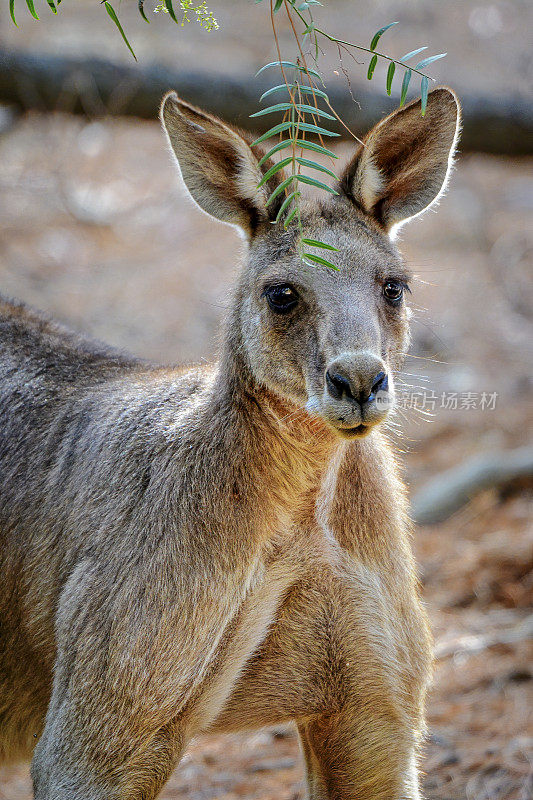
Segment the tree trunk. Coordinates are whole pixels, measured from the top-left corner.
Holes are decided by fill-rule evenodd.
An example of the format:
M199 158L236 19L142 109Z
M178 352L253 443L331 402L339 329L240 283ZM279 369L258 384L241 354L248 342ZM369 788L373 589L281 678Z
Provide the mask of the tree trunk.
M210 71L177 70L155 63L144 66L132 66L95 58L82 58L35 54L0 48L0 103L9 104L23 111L31 109L84 114L93 117L109 114L154 119L163 94L169 89L176 89L183 98L202 107L239 126L261 132L265 131L275 122L269 115L250 120L250 115L259 109L259 97L271 84L264 78L237 78ZM466 95L461 98L464 112L464 124L460 149L514 155L533 153L533 110L523 98ZM357 135L364 134L373 124L397 105L397 99L355 87L354 92L360 107L353 101L347 86L333 85L327 88L330 99L336 110Z

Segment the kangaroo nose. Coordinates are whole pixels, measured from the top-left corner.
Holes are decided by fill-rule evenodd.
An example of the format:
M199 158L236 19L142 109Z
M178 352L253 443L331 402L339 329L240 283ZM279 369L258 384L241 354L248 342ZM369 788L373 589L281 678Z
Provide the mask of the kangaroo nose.
M355 399L351 383L347 377L337 372L332 373L328 370L326 373L326 381L329 394L336 399L341 399L344 393L348 399Z
M326 375L326 381L328 392L333 399L340 399L344 396L351 401L360 404L369 403L374 401L378 392L388 390L388 375L381 369L377 374L374 372L367 374L360 373L349 376L342 370L334 367L327 370Z
M379 391L388 391L388 377L386 373L381 370L375 377L371 387L370 393L366 401L369 402L373 401Z

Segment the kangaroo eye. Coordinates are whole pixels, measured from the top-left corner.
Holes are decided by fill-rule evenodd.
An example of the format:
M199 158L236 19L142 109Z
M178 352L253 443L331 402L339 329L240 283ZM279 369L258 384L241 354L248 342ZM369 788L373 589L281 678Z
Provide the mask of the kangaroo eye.
M390 302L394 304L399 304L402 299L404 292L404 286L397 281L387 281L383 286L383 293L386 299Z
M289 285L275 285L266 288L264 292L270 307L275 313L284 314L292 310L298 303L299 297L295 289Z

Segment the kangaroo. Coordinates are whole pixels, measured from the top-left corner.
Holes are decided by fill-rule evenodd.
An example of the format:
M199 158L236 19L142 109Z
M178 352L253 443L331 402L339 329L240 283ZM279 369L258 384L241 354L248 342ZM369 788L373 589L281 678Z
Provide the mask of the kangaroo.
M339 248L335 258L340 271L303 265L298 254L298 228L274 223L283 197L266 202L282 178L279 173L257 188L271 165L241 132L168 93L160 115L184 183L196 204L214 218L238 227L247 244L217 364L187 370L149 364L83 338L16 302L0 302L0 757L4 761L31 757L35 800L150 800L157 796L193 736L295 721L301 741L310 800L417 800L417 756L424 732L424 697L432 671L431 638L419 597L404 490L384 430L394 406L394 383L408 345L407 271L390 233L433 203L444 190L457 138L460 111L454 93L442 87L430 93L424 117L419 100L385 118L370 133L340 177L335 198L302 203L303 233Z

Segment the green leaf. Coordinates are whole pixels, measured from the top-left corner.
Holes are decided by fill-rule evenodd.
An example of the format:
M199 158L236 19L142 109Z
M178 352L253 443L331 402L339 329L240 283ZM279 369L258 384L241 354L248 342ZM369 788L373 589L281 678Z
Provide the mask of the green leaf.
M394 62L391 62L387 71L386 86L387 93L390 97L391 93L392 85L396 66Z
M313 124L298 122L300 123L292 123L294 128L298 128L298 130L302 130L307 132L314 133L317 135L333 137L339 137L340 134L333 132Z
M296 161L303 166L313 169L317 170L326 174L335 179L338 179L334 172L323 166L311 160L297 156Z
M313 86L306 86L299 84L293 84L298 87L300 91L305 94L315 95L322 98L328 102L329 102L329 98L327 94L321 90L320 90Z
M438 60L446 56L448 53L440 53L442 54L435 55L424 59L416 64L415 69L421 69Z
M314 151L335 159L338 159L338 156L330 150L322 146L306 140L298 139L297 138L296 143L302 149Z
M284 223L285 230L286 229L287 229L294 218L298 213L298 208L296 205L286 219Z
M301 193L297 191L290 193L283 203L276 217L276 222L278 222L281 218L293 200L301 196Z
M311 239L307 238L302 238L302 243L306 244L306 245L324 249L326 250L339 252L339 248L335 247L331 245L318 240Z
M326 118L333 121L336 121L336 117L320 109L310 105L300 103L296 105L302 112Z
M330 114L311 105L295 103L297 104L290 103L279 103L256 112L249 117L253 118L263 116L271 113L275 113L292 109L299 109L305 113L313 114L319 116L335 121L336 118Z
M402 83L401 92L400 107L404 105L406 98L409 85L412 73L411 69L407 69L405 72Z
M304 103L276 103L276 105L261 109L261 111L256 111L255 114L250 114L250 117L263 117L267 114L275 114L279 111L290 111L290 108L299 109L305 113L312 114L318 117L326 117L326 119L331 119L335 122L335 118L315 106L309 106Z
M294 68L305 74L309 73L311 75L319 80L322 80L320 74L316 71L310 68L306 68L299 65L293 62L287 61L281 60L283 61L277 61L271 62L265 65L256 73L256 77L265 70L271 67L280 67Z
M57 9L55 5L53 0L47 0L47 2L50 8L54 14L57 14Z
M299 91L305 94L315 95L324 99L329 103L329 98L326 93L316 88L295 83L289 83L288 85L284 83L277 86L273 87L265 92L263 94L260 98L260 102L270 95L277 91L292 89L299 89Z
M427 49L427 46L424 46L411 51L403 56L400 60L400 62L404 62L417 55Z
M421 80L421 115L425 116L426 111L427 107L428 95L429 80L427 76L423 76Z
M270 129L264 134L257 139L252 143L252 147L259 144L264 141L292 127L293 123L289 121L287 121L279 124Z
M293 181L295 176L291 175L280 184L276 188L271 194L266 202L267 207L275 198L289 187Z
M275 126L268 131L253 142L251 146L255 146L272 137L289 129L301 130L323 136L336 137L341 135L336 133L312 124L299 122L285 121ZM305 146L310 149L315 149L311 144L304 140L297 140L300 147L301 143L305 141ZM330 155L329 150L325 154ZM316 152L323 152L323 150L319 150Z
M137 61L136 56L128 40L122 27L114 10L112 6L109 2L105 2L104 4L107 12L109 16L113 21L118 29L126 45L130 51L135 60Z
M303 255L304 256L303 261L309 266L314 266L317 264L327 267L334 270L339 271L339 268L333 264L328 260L316 255L310 253L304 252Z
M302 175L296 175L292 177L294 177L297 181L320 188L332 194L336 195L340 194L338 192L324 183L308 176Z
M258 165L261 166L270 158L278 152L289 147L293 147L294 139L287 139L280 142L271 149L259 160Z
M170 16L175 22L179 24L178 20L175 14L172 3L172 0L164 0L165 6Z
M395 25L400 23L396 21L389 24L379 29L374 35L371 42L370 47L370 51L374 51L377 44L382 35L389 29Z
M259 111L249 116L252 118L268 114L293 109L293 103L279 103L266 108Z
M283 0L276 0L276 2L274 8L274 13L276 13L279 11L283 4Z
M148 23L151 21L146 17L144 10L144 0L138 0L138 9L140 14L144 20Z
M281 170L290 163L293 161L292 157L284 159L277 163L267 171L259 183L257 188L260 188L274 175Z
M377 55L373 55L370 61L368 69L367 76L368 80L371 80L373 76L374 71L377 64L378 59Z
M260 98L261 103L264 99L277 91L283 90L288 91L288 88L292 88L296 86L296 84L286 84L284 83L273 87L263 93Z
M18 25L16 21L14 12L15 0L10 0L9 5L9 9L11 18L14 24L18 27Z
M34 4L34 0L26 0L26 3L29 10L32 16L37 20L39 20L39 17L36 12Z

